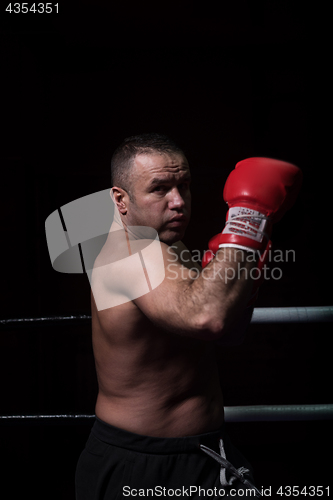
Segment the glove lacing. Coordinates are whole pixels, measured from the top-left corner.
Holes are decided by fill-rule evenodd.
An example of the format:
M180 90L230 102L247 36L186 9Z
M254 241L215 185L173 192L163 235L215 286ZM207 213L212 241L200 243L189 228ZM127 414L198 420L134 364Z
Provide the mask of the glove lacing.
M263 235L265 238L269 239L268 235L265 231L261 231L259 228L260 223L251 222L251 220L258 219L261 221L264 220L270 220L270 217L262 215L256 215L256 216L249 214L239 214L241 215L236 215L231 218L225 222L225 228L226 228L233 233L237 233L242 232L242 228L238 226L242 226L247 229L248 235L255 237L259 234ZM248 221L244 221L243 219L248 219Z

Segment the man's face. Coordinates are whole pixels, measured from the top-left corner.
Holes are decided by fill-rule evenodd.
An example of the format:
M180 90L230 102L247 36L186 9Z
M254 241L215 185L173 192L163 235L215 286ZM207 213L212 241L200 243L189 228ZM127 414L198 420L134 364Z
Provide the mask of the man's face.
M190 178L190 172L187 160L182 154L157 154L142 154L136 156L131 173L131 181L133 200L128 200L128 207L126 221L127 225L138 225L152 227L158 232L160 240L170 245L182 238L189 222L191 210Z

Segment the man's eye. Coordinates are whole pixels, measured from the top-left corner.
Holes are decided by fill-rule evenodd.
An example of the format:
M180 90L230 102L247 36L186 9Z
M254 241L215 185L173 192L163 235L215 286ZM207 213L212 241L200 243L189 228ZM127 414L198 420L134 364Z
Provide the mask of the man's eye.
M156 186L154 189L155 192L162 192L166 190L166 186Z

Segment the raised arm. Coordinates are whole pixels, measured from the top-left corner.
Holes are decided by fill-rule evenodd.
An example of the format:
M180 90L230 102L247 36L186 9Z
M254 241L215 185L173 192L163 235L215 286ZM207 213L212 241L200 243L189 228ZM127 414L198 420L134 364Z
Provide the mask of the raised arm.
M151 321L162 327L180 334L210 340L220 338L228 329L246 305L252 290L252 281L250 277L250 271L256 265L255 261L246 259L247 252L231 248L219 250L216 256L203 271L199 272L197 268L188 268L181 264L177 255L171 247L161 244L165 265L165 279L157 288L133 301Z
M269 244L273 223L280 219L293 204L300 188L302 177L301 171L294 165L282 161L263 158L251 158L238 163L227 179L224 191L224 198L229 207L225 228L220 235L214 238L211 248L211 259L203 270L194 269L183 265L173 248L158 241L151 245L141 239L133 242L131 259L114 263L113 270L118 269L116 283L117 294L121 297L119 303L130 300L154 323L161 327L182 335L209 340L215 340L223 337L240 318L253 294L253 282L256 278L257 263L263 256ZM111 280L107 277L106 285L112 292ZM161 279L161 252L162 253L163 279ZM133 294L133 282L136 288Z
M222 337L242 314L253 292L253 279L257 275L251 272L270 244L270 238L273 223L279 220L295 201L302 182L302 174L299 168L294 165L279 160L264 158L250 158L238 163L229 176L224 189L224 198L229 207L225 228L219 237L215 239L211 260L199 275L185 268L178 262L170 262L171 253L167 248L163 248L166 273L165 279L160 287L135 301L138 306L151 320L160 325L183 334L206 339L214 339Z

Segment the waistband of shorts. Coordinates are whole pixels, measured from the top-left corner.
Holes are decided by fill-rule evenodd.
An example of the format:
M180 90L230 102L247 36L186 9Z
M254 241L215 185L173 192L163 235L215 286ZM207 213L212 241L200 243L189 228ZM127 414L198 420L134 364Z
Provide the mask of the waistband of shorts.
M218 452L219 450L219 441L225 437L225 428L224 423L218 430L202 434L192 436L164 438L162 437L154 437L136 434L113 426L103 421L96 417L94 424L91 431L98 439L106 443L114 446L144 453L164 454L192 452L200 450L200 443Z

